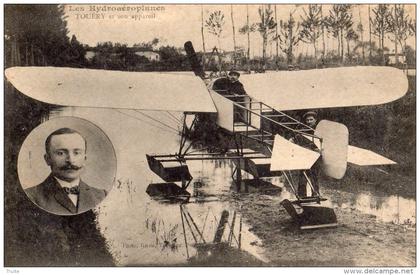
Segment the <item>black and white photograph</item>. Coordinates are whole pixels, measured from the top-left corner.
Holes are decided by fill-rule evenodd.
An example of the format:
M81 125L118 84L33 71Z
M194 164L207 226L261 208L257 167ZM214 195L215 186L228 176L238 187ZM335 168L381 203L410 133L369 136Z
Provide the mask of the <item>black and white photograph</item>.
M414 274L416 265L416 4L404 3L299 3L196 3L183 4L107 3L4 4L4 267L11 271L24 267L120 267L123 273L129 267L277 267L279 272L295 272L294 267L310 274L320 268L339 267L345 274L359 271L365 274Z
M21 147L18 160L18 170L19 180L25 192L32 201L41 208L51 213L59 215L73 215L90 210L100 203L111 189L115 180L116 166L116 159L113 147L106 135L98 128L87 121L73 117L60 117L48 120L33 130Z

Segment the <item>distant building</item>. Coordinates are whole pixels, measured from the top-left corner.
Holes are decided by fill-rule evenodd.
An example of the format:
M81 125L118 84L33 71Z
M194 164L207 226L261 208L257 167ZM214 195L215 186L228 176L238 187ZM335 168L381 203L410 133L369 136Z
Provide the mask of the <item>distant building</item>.
M98 51L92 50L88 50L90 51L86 51L85 56L86 59L90 61L91 60L96 56L97 52ZM116 57L120 54L116 53L110 53L110 56L112 57Z
M205 54L204 52L204 55L206 62L218 62L218 55L215 51L214 53L210 52L206 52Z
M238 60L246 56L245 51L244 49L238 49L235 51L227 51L223 53L223 60L228 63L233 63L234 59Z
M93 51L89 50L91 51L86 51L85 56L86 59L88 60L92 60L96 54L95 51Z
M139 51L135 51L135 53L136 55L145 57L150 61L160 61L160 54L154 51L150 50L137 50Z
M187 55L187 54L184 48L177 48L177 52L182 55Z
M159 53L152 50L146 49L130 48L128 49L133 49L135 54L139 56L142 56L146 58L150 61L160 61L160 55ZM85 57L87 60L91 60L96 56L97 52L95 48L94 48L91 50L86 51ZM117 53L111 53L110 56L113 57L117 57L121 54Z
M235 51L223 51L219 52L220 54L220 56L223 62L228 63L233 63L235 56L237 61L238 60L244 57L246 57L245 50L243 49L237 49L235 53ZM218 53L214 51L215 52L206 52L205 55L206 60L216 62L218 62Z
M398 63L403 64L407 63L406 62L406 56L403 54L397 54L397 56L396 57L394 53L389 53L384 55L388 65L394 65Z

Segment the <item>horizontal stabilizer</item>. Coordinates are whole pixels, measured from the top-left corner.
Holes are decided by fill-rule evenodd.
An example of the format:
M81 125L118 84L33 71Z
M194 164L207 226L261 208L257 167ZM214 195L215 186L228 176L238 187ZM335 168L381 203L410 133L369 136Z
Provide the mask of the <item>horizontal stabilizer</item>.
M148 110L177 111L197 113L204 112L216 113L216 109L205 85L201 79L193 75L147 72L130 72L73 68L51 67L12 67L5 70L5 75L14 87L22 93L37 100L51 104L66 106L91 107Z
M372 151L354 146L348 144L347 155L347 162L361 166L385 165L392 165L397 163L392 160L378 154ZM321 146L319 140L314 140L314 144L321 150ZM309 136L303 136L309 140L312 140Z
M304 148L293 143L284 138L277 134L275 137L271 160L271 164L270 171L296 170L306 170L311 168L316 161L320 156L320 154L311 150Z
M241 80L247 93L251 96L263 102L267 102L276 109L284 111L289 110L314 109L320 108L343 107L371 105L382 104L393 101L405 95L408 89L408 80L403 71L396 68L389 67L369 66L359 66L355 67L348 67L293 71L268 72L264 74L250 74L241 76Z
M369 150L364 149L353 146L348 146L348 162L361 166L378 165L390 165L395 164L397 163L393 161L376 153Z

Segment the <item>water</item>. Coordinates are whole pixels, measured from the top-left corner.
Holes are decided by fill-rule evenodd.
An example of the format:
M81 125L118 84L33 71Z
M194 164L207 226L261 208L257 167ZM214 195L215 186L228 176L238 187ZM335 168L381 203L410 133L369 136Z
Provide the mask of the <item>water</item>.
M348 199L343 200L341 197L339 198L332 199L332 206L337 207L355 209L363 213L375 216L378 221L385 222L391 222L396 224L405 225L411 228L414 228L416 223L416 217L415 213L416 207L416 203L414 199L409 199L401 197L397 195L385 196L376 196L368 192L363 192L358 194L350 194Z
M179 205L159 202L152 200L145 192L148 184L162 182L160 178L150 171L145 157L146 153L153 154L177 152L180 139L176 132L181 114L177 113L155 112L138 112L130 110L112 110L88 108L65 107L50 113L50 119L59 116L74 116L86 119L94 123L104 131L113 143L117 158L117 181L114 187L103 202L95 209L99 229L105 238L111 252L119 265L163 265L182 264L187 262L187 258ZM215 201L218 194L230 192L231 181L229 172L234 168L231 163L216 161L203 162L199 161L189 163L194 180L202 182L203 186L194 190L193 183L187 190L195 196L191 200L197 202L185 206L199 228L203 231L204 238L207 242L212 241L216 230L217 223L223 210L229 210L229 223L231 225L234 211L228 202ZM241 248L262 261L265 261L261 247L261 241L248 230L249 226L243 222ZM194 239L188 230L187 238L189 257L195 254ZM234 234L238 238L240 216L238 212L236 219ZM225 230L224 240L228 237L229 230ZM167 127L163 124L170 125L173 129ZM204 200L209 202L203 203L197 203ZM155 121L148 117L153 117Z
M63 116L74 116L84 118L96 124L107 134L114 146L118 162L115 186L104 201L95 210L99 230L106 240L110 251L119 265L164 265L187 264L187 258L195 255L194 238L186 223L187 246L185 242L179 204L171 204L152 200L145 191L149 183L164 182L148 168L145 154L164 154L177 152L180 138L176 133L180 130L182 114L173 112L140 112L132 110L115 110L109 109L66 107L51 112L50 117ZM223 210L229 211L229 224L232 224L233 216L236 208L227 201L219 198L231 196L232 174L235 165L230 161L215 160L211 161L192 161L187 164L194 179L188 189L193 196L190 203L185 206L207 243L213 240L217 225ZM379 221L403 224L415 224L415 201L396 196L378 197L370 193L349 194L343 195L336 190L324 189L326 195L332 199L326 202L326 206L356 209L363 213L376 216ZM243 221L241 235L241 247L255 258L266 262L261 240L249 231L250 226ZM271 200L295 199L287 187L277 196L269 196ZM234 239L239 237L240 212L237 214L233 230L235 237L232 242L233 247L239 246ZM285 187L280 178L267 179L276 186ZM228 226L223 239L227 241L230 230ZM193 182L201 182L196 186Z

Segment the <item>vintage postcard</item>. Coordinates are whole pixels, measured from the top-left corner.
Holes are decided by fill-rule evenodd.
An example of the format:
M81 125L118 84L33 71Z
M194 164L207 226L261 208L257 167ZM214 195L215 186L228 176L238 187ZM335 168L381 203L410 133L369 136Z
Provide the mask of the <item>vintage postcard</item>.
M4 4L4 176L4 266L8 268L29 267L134 267L150 266L323 267L363 268L374 273L381 268L398 267L399 274L411 273L416 265L416 10L415 4L132 4Z

